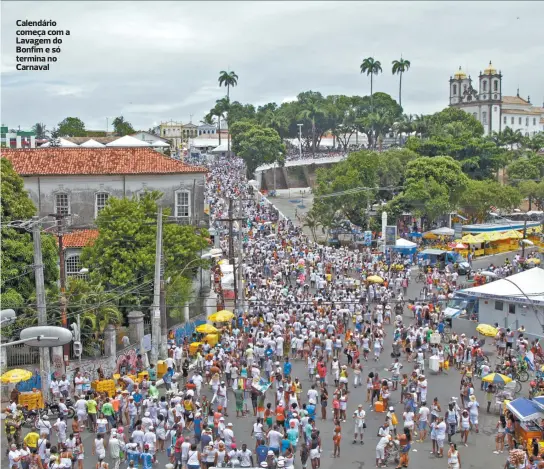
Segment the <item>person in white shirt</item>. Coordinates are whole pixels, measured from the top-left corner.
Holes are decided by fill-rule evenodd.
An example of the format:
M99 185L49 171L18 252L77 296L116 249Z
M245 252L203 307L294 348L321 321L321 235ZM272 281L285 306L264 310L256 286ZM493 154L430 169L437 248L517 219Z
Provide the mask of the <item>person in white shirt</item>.
M227 448L230 448L234 440L233 424L229 422L227 426L223 432L225 440L225 445L226 443Z
M358 434L360 437L360 441L363 445L363 439L366 413L363 409L363 405L359 403L358 409L354 412L353 416L355 425L354 428L354 438L353 443L356 443Z
M74 378L75 384L75 394L76 396L80 396L81 395L83 390L83 386L84 380L79 371Z
M20 451L17 450L17 446L16 444L12 444L10 448L10 450L8 454L9 464L9 469L12 469L15 465L15 467L20 468L21 466L21 455Z
M156 442L156 435L154 431L154 427L150 426L148 430L144 435L144 448L147 444L149 448L149 454L153 455L155 454Z
M182 371L183 351L183 349L181 346L177 346L174 350L174 356L176 368L177 371L180 372Z
M410 410L403 413L404 425L404 430L409 429L410 433L411 434L414 428L414 412Z
M444 442L446 435L446 431L447 427L446 423L442 417L438 417L436 426L435 427L436 440L440 457L444 456L443 455Z
M391 440L391 436L387 435L388 436L382 436L379 441L376 447L376 467L382 467L385 462L385 448L390 444Z
M60 387L59 389L60 384L58 378L56 378L51 381L50 389L52 394L54 398L58 399L60 396Z
M423 442L426 438L428 426L428 422L430 411L425 401L422 401L422 403L418 413L418 422L419 426L420 438L419 442Z
M240 467L251 467L255 464L253 464L253 459L252 452L247 448L247 444L243 443L245 444L242 444L242 448L238 453L239 458L240 462Z
M68 397L70 393L70 383L68 379L67 379L65 375L64 374L59 382L59 391L64 398Z

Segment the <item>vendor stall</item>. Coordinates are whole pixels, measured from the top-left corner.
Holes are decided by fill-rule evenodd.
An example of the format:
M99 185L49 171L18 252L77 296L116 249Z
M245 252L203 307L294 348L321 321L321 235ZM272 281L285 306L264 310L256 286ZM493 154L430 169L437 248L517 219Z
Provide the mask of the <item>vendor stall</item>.
M396 240L395 244L396 245L391 247L391 249L402 254L411 255L415 254L416 253L417 245L416 243L410 241L403 238L400 238Z
M508 403L506 407L512 413L516 420L515 427L515 437L518 442L524 441L529 445L534 437L541 441L543 434L543 430L539 423L544 417L544 413L539 405L534 401L524 398L518 398Z

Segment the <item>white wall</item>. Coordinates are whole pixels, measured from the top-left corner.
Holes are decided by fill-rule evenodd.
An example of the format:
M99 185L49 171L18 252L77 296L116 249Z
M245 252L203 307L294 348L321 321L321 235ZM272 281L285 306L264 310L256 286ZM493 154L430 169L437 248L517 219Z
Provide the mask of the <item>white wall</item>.
M541 319L544 318L544 307L540 306L533 307L529 305L519 304L515 304L515 314L509 313L509 305L514 303L508 302L503 302L502 311L496 308L496 301L493 299L479 299L479 323L490 324L498 323L502 327L509 327L512 329L517 329L524 326L528 334L541 337L544 337L543 328L540 323L534 312L535 307Z
M59 192L65 192L69 194L70 204L70 213L79 215L72 218L72 226L87 225L92 223L95 217L95 193L100 192L106 192L115 197L130 197L135 196L140 192L158 190L163 192L162 205L171 209L174 216L174 195L176 190L188 190L191 194L191 219L206 220L208 216L204 214L204 195L205 173L188 173L190 174L158 175L72 176L57 176L23 177L25 186L38 209L41 217L55 212L55 195Z
M544 130L544 125L540 123L540 116L535 114L531 115L526 114L502 113L502 130L508 127L515 131L520 130L522 134L532 136L539 132ZM506 123L503 122L506 117ZM519 123L521 118L521 124Z

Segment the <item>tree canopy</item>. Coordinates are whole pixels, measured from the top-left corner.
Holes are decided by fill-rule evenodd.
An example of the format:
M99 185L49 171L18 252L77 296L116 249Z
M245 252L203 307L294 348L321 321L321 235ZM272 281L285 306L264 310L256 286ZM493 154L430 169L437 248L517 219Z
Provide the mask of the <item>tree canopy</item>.
M68 136L69 137L82 137L86 136L85 126L84 122L80 119L76 117L67 117L62 121L58 124L58 128L59 136L62 137Z
M122 136L129 135L135 133L135 130L129 122L125 120L123 116L120 116L115 118L112 122L114 132L116 136Z
M107 205L99 214L96 220L96 224L99 230L99 235L94 244L83 249L81 256L82 265L89 266L92 283L104 285L107 290L122 287L126 290L136 287L152 283L154 273L157 203L162 195L158 192L148 192L138 199L124 199L110 198ZM163 253L165 265L165 276L174 278L180 275L190 278L197 267L206 265L206 261L200 259L200 251L206 247L208 234L204 229L199 234L193 226L166 223L171 212L166 208L163 212L164 219L163 232ZM152 288L136 288L135 293L127 293L123 299L123 305L142 306L149 306L152 300L151 295ZM185 269L190 264L192 269Z

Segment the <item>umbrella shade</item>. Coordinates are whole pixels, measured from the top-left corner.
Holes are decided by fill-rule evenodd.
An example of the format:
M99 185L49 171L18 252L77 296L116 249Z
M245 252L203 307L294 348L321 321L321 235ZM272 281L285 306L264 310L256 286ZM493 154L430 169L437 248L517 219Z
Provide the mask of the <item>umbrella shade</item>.
M223 259L217 263L219 264L217 265L222 265L230 263L229 262L229 260L227 259Z
M453 243L449 243L448 246L449 247L453 249L467 249L468 247L468 245L466 245L461 242L451 242Z
M500 384L504 384L508 383L512 381L512 379L505 375L498 373L491 373L483 377L482 376L482 381L490 383Z
M476 331L485 336L491 337L495 337L498 333L498 329L490 325L486 324L479 324L476 329Z
M209 324L202 324L196 328L196 331L200 333L209 334L217 333L218 331L215 327Z
M454 236L455 230L450 228L444 227L436 229L435 229L431 231L433 234L441 236Z
M213 322L226 322L230 321L234 318L234 314L232 312L225 310L223 310L210 315L208 319Z
M21 369L15 369L8 371L1 376L1 382L7 384L14 384L22 381L26 381L33 377L33 373L27 370Z
M423 234L423 238L426 239L437 239L438 237L438 235L437 235L432 232L427 232Z
M527 260L527 263L531 263L537 265L539 265L541 263L540 259L536 258L532 258Z
M463 236L462 241L463 243L470 244L477 244L482 242L482 240L470 234Z
M367 281L373 283L384 283L384 279L379 276L375 275L374 275L367 277Z

